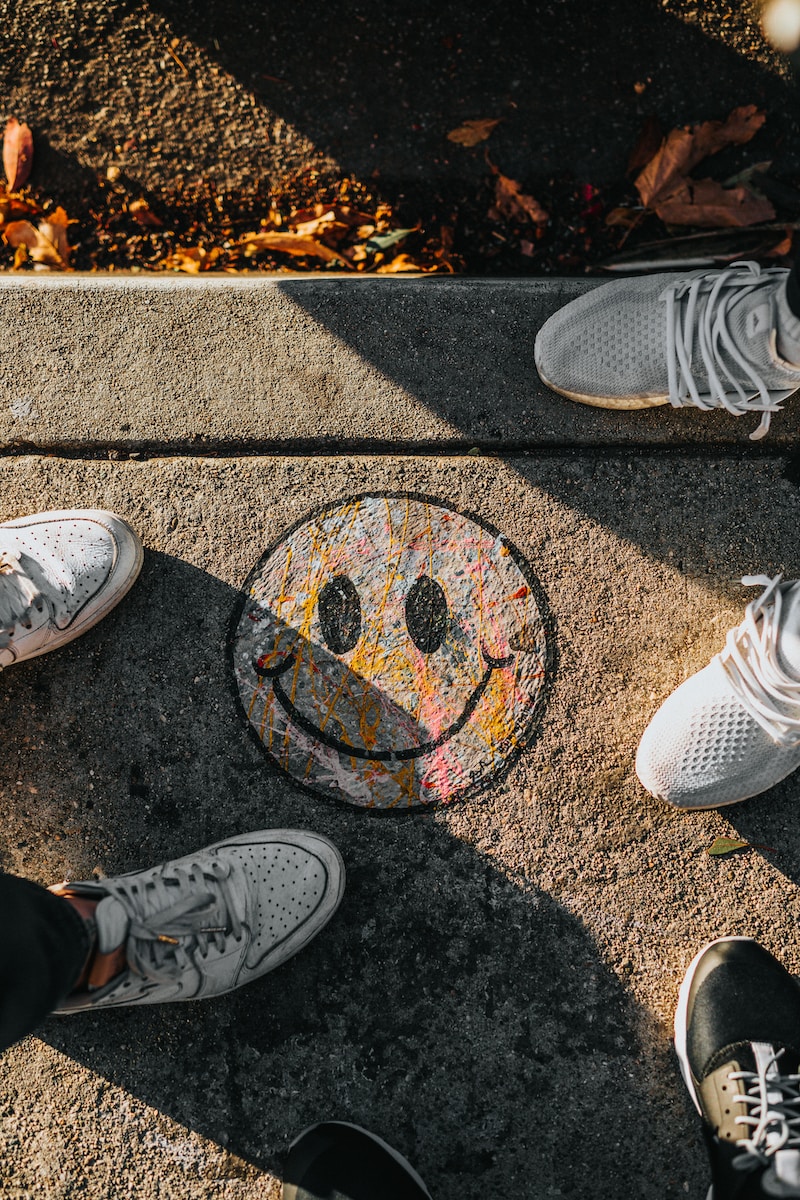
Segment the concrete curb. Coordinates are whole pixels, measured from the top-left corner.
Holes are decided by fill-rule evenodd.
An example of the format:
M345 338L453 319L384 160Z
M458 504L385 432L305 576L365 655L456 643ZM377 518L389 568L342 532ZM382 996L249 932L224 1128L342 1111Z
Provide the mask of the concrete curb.
M350 278L319 276L176 276L17 275L0 277L0 319L6 351L0 389L0 450L95 452L309 450L322 453L350 449L512 450L606 446L655 447L723 447L747 445L753 422L718 413L662 409L619 414L575 404L551 392L539 380L532 357L535 332L554 310L601 281L573 279ZM767 446L773 450L796 445L800 418L791 410L775 420Z

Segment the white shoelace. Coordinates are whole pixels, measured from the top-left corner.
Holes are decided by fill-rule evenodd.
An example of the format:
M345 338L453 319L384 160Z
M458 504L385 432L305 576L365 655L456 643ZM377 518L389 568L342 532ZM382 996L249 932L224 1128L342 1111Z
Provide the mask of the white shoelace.
M729 631L724 649L718 657L734 691L752 717L780 747L790 748L800 744L800 680L785 671L778 660L777 645L780 630L783 599L781 589L782 575L771 579L766 576L745 576L742 580L743 585L764 587L762 594L747 606L744 619L740 626Z
M758 264L739 261L726 270L697 275L669 285L660 296L667 303L667 362L670 403L675 407L692 405L707 411L720 406L737 417L752 412L762 412L761 422L749 438L759 441L768 431L772 413L780 411L780 403L800 387L800 376L797 386L771 393L755 366L743 356L728 327L729 309L746 293L761 287L771 278L786 275L782 269L772 268L762 271ZM693 375L691 361L695 343L708 379L710 394L701 395ZM722 356L723 349L742 372L738 380ZM750 384L749 392L742 384L741 378Z
M46 550L32 538L28 538L29 545L20 549L0 543L0 632L11 632L18 626L30 628L30 616L32 609L42 612L46 603L54 623L68 616L67 600L74 588L75 581L69 564Z
M0 550L0 631L12 632L18 624L29 629L31 624L28 618L32 608L36 607L41 611L43 601L40 590L22 567L20 551Z
M216 859L206 864L193 863L187 868L165 866L160 873L145 881L120 877L108 892L122 903L130 919L126 948L127 962L135 973L148 980L167 982L177 979L188 964L202 970L202 962L212 944L219 952L224 952L229 935L237 941L242 937L242 925L238 915L230 866Z
M777 1061L783 1053L781 1049L773 1056L757 1062L757 1072L740 1071L730 1073L729 1079L744 1084L742 1092L732 1097L733 1101L744 1104L748 1109L747 1115L737 1116L734 1123L749 1126L749 1135L737 1142L737 1149L742 1152L732 1160L732 1165L739 1170L751 1169L756 1162L767 1165L783 1150L800 1150L800 1074L780 1075L777 1070Z

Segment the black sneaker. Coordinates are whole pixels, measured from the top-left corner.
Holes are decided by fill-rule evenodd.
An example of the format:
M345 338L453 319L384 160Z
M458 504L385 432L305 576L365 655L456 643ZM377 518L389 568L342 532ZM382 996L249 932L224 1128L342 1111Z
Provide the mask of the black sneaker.
M358 1126L344 1122L331 1121L315 1125L304 1131L291 1145L284 1172L283 1200L432 1200L424 1183L407 1161L397 1152L375 1135Z
M681 988L675 1019L675 1044L685 1082L702 1119L713 1175L707 1200L754 1200L765 1197L800 1197L800 988L779 962L753 940L733 936L710 943L693 959Z

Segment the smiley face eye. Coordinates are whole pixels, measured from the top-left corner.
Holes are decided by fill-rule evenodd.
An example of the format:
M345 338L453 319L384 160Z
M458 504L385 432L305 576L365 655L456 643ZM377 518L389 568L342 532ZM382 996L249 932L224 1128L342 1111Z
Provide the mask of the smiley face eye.
M448 618L447 601L443 590L437 582L428 576L421 576L411 588L406 599L405 612L406 622L410 636L417 647L425 654L434 653L441 645L446 634Z
M362 617L360 600L356 587L347 575L336 575L325 584L318 597L318 611L323 637L326 644L333 653L341 654L352 650L360 638Z

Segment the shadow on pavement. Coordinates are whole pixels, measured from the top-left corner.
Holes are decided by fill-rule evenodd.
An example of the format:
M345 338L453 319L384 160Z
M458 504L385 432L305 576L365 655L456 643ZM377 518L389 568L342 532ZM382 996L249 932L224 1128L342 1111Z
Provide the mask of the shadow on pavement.
M222 646L236 590L178 560L148 552L142 579L118 612L62 653L23 665L4 681L13 693L17 727L28 731L6 763L12 795L15 779L34 781L36 796L17 795L5 816L4 866L51 882L66 870L81 878L99 864L109 875L186 853L227 834L265 827L308 827L328 836L341 848L349 874L342 909L314 945L266 979L215 1001L48 1019L39 1034L49 1045L179 1122L266 1170L280 1173L280 1160L293 1136L312 1121L335 1116L367 1125L414 1161L439 1200L476 1200L491 1193L537 1197L562 1194L652 1195L651 1179L660 1180L659 1196L678 1198L697 1172L698 1138L664 1034L625 990L582 925L529 878L511 876L431 813L388 822L305 795L269 770L241 726L232 698Z
M473 152L446 141L446 134L468 117L501 119L490 141L491 157L508 174L546 188L549 175L568 171L593 184L620 180L646 114L654 113L675 123L725 115L730 108L747 102L770 106L774 135L788 123L786 84L757 64L670 15L657 0L615 3L612 18L603 0L567 0L561 4L478 7L447 0L422 14L415 6L316 5L306 0L286 8L229 0L211 7L198 0L156 0L155 5L174 29L199 45L258 99L340 164L342 171L391 189L421 187L454 194L487 175L482 146ZM696 80L703 79L702 108L698 109ZM785 145L780 157L793 154Z
M340 912L311 948L261 983L207 1004L107 1013L46 1022L41 1035L50 1045L256 1165L280 1175L280 1160L293 1136L313 1121L332 1116L364 1124L400 1148L417 1166L440 1200L498 1195L647 1194L649 1178L671 1181L661 1195L678 1197L692 1174L698 1143L675 1066L661 1036L655 1059L642 1050L643 1016L608 969L579 923L545 894L507 879L475 851L420 817L390 824L362 819L359 829L343 818L336 836L348 866L348 889Z

